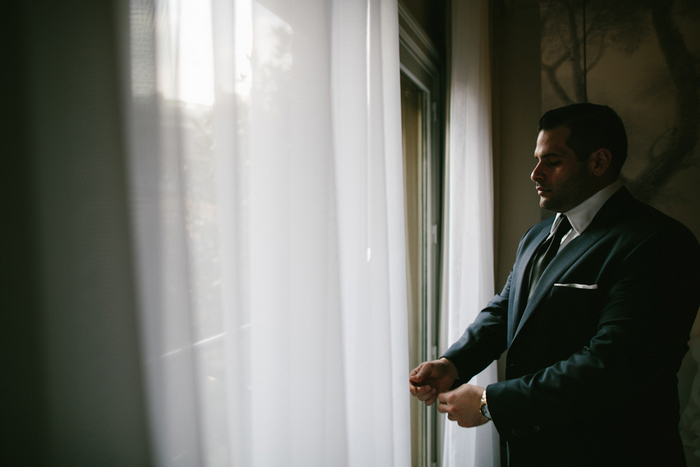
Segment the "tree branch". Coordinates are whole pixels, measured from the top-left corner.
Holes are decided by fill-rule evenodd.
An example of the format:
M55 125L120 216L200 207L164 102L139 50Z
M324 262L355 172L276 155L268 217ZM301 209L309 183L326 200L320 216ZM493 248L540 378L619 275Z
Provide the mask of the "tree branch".
M656 157L654 157L643 171L628 187L640 199L647 202L653 199L670 178L683 168L696 163L693 159L693 154L698 142L698 132L700 128L700 94L697 84L699 77L694 63L695 59L688 49L683 36L672 16L673 1L665 0L650 0L652 23L662 52L674 84L675 94L675 121L664 151Z
M569 59L571 53L568 49L553 63L549 65L542 63L542 68L556 95L566 104L575 103L569 96L564 89L556 76L556 72L565 61Z

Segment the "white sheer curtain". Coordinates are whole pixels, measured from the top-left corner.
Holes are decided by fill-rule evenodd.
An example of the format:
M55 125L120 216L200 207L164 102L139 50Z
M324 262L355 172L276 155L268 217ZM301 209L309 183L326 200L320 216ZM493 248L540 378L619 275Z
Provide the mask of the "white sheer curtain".
M400 126L397 1L393 0L130 0L130 97L127 107L134 239L136 247L141 328L154 455L158 466L405 466L410 465L405 262Z
M456 341L494 294L493 243L493 191L491 129L491 104L488 0L452 0L452 67L450 79L450 127L446 195L447 222L443 269L443 318L446 323L447 346ZM497 433L492 423L473 429L460 428L456 423L445 421L443 466L456 467L500 466ZM472 383L485 387L498 379L495 363L473 379Z

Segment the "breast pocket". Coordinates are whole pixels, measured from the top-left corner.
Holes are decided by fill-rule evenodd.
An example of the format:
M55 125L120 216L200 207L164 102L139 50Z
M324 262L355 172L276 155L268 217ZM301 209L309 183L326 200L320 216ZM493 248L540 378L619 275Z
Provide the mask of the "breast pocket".
M551 290L543 312L544 325L549 328L553 339L559 343L561 347L572 353L587 345L596 333L598 328L601 310L600 290L593 284L573 284L569 285L555 285Z

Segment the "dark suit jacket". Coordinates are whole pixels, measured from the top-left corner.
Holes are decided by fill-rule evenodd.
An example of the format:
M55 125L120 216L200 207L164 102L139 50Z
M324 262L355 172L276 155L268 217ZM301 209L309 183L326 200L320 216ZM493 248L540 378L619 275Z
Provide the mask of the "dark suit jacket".
M512 271L502 292L493 299L445 355L454 362L460 373L460 383L464 383L507 350L506 380L487 386L488 407L501 437L508 442L510 466L685 466L684 456L678 432L679 410L676 373L687 350L688 335L700 305L700 246L691 232L677 221L636 200L623 187L605 203L585 232L561 250L542 276L531 298L528 302L528 265L538 244L548 235L553 218L535 225L522 237Z

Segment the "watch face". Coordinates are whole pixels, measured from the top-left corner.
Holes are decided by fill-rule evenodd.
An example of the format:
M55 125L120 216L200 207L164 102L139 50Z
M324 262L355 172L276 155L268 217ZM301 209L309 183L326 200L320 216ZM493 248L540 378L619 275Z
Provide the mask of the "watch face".
M490 420L491 420L490 414L488 410L488 406L486 404L482 404L480 408L481 414L486 418Z

